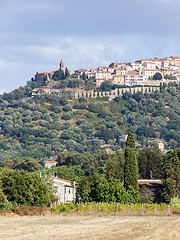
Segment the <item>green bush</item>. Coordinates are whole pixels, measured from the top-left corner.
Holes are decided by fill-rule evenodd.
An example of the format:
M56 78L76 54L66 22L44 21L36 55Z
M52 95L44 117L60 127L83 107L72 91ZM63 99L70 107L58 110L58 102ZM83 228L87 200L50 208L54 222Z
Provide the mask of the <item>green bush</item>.
M63 120L70 120L72 117L72 113L68 112L65 112L62 117Z
M24 171L20 171L10 170L5 172L1 172L0 179L2 183L2 189L0 194L1 199L4 201L0 203L1 207L6 206L10 204L17 205L39 206L48 206L53 199L53 195L51 191L51 185L47 185L44 180L37 175L33 175Z

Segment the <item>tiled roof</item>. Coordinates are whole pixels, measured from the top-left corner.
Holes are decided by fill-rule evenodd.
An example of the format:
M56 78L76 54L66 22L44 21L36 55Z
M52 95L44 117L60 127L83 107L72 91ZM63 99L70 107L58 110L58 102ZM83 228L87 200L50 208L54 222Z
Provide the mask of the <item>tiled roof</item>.
M159 71L160 73L160 69L147 69L145 68L142 70L147 71Z
M73 187L73 181L71 181L59 178L56 177L53 179L54 183L59 184L61 184L67 186ZM75 182L76 186L78 183Z
M180 57L174 56L172 56L169 58L180 59Z

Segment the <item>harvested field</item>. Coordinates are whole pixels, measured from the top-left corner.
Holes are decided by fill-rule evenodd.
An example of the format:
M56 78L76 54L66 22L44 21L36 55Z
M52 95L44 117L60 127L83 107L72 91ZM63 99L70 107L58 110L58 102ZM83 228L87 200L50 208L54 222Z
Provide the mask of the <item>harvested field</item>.
M6 239L4 240L13 239L24 240L28 239L39 240L49 240L54 239L67 240L94 239L116 239L127 240L131 239L148 240L146 239L161 240L180 240L180 216L90 216L81 216L71 215L63 216L59 216L0 216L0 239Z

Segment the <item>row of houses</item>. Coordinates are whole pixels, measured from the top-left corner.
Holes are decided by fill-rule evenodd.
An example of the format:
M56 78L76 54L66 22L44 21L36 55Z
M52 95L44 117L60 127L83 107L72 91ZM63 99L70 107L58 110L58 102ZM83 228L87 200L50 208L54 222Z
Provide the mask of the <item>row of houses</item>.
M175 78L176 79L180 79L180 57L170 56L172 57L161 58L141 59L134 62L122 62L124 63L114 62L107 66L100 66L96 68L92 68L89 70L83 68L76 70L73 75L77 78L82 78L85 73L88 79L94 78L96 83L96 87L99 87L103 82L107 80L112 80L113 84L130 86L137 85L146 85L147 81L152 79L156 73L160 73L163 79L167 75ZM44 86L46 80L47 82L51 81L53 76L57 70L49 72L37 72L35 76L35 80L39 86ZM59 69L65 72L65 68L62 59L59 65ZM148 84L153 85L151 82Z
M84 72L88 78L94 78L96 81L96 86L99 87L104 81L108 80L112 80L113 84L132 86L133 85L144 85L145 82L152 79L156 73L160 73L163 79L166 75L172 76L177 79L179 79L180 73L180 57L170 56L172 57L164 58L142 59L138 60L134 62L128 62L122 63L116 62L112 63L108 66L100 66L97 68L93 68L89 70L85 69L79 69L74 72L76 78L81 78Z

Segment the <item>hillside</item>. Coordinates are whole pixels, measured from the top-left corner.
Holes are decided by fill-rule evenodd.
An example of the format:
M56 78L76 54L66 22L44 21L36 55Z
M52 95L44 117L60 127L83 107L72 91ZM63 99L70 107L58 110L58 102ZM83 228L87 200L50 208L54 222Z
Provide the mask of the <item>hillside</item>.
M124 142L119 141L119 136L126 134L130 131L135 134L139 147L148 145L148 139L152 138L156 138L164 140L166 149L180 147L180 86L162 87L160 91L156 91L149 94L140 92L134 94L125 92L121 98L120 96L109 102L107 97L73 99L70 94L66 92L47 94L43 94L32 97L30 93L35 86L33 82L28 82L27 86L17 89L10 93L0 96L0 155L1 161L7 161L8 159L30 157L42 162L47 159L63 151L93 152L97 149L108 149L109 153L115 151L124 147Z

